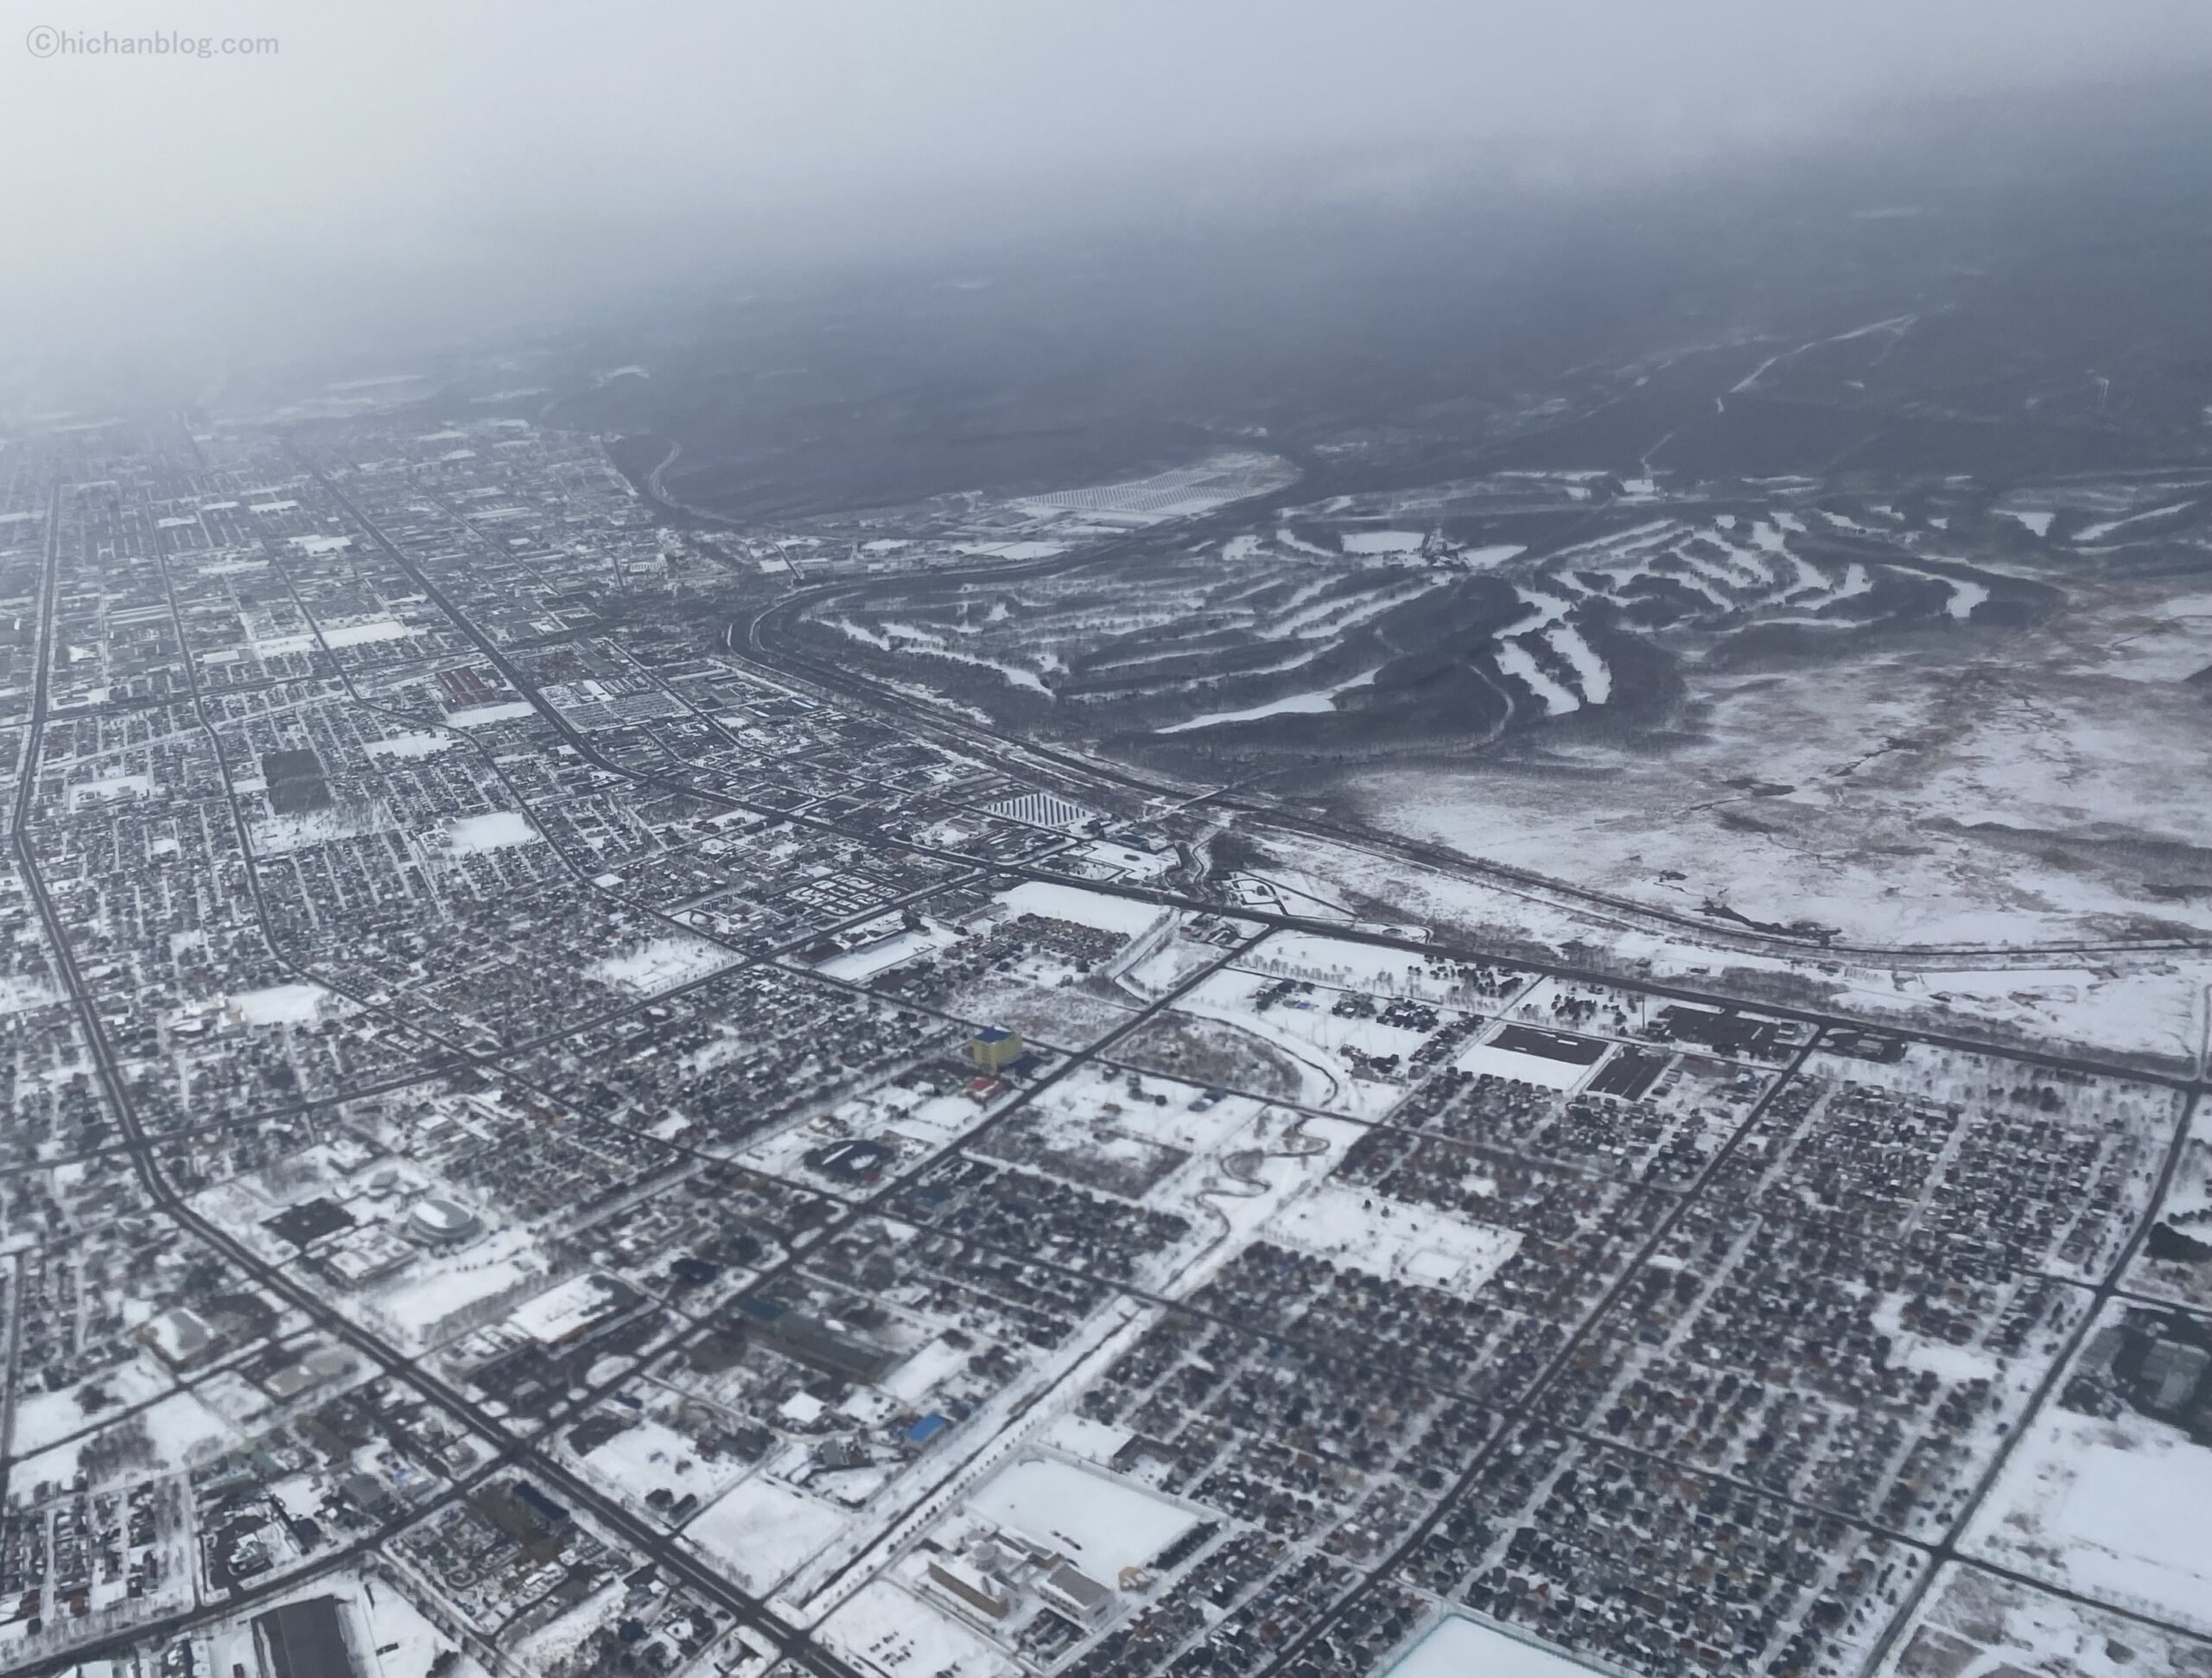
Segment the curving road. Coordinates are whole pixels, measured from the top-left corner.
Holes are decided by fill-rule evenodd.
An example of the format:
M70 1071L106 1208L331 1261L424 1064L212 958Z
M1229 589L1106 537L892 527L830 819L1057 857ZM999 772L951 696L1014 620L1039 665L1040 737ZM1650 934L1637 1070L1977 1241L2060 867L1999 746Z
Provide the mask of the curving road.
M1892 966L1943 968L1967 958L1989 964L2043 964L2054 957L2152 957L2212 950L2212 937L1897 944L1813 938L1741 927L1386 833L1292 806L1266 795L1226 790L1202 794L1201 798L1250 817L1255 828L1327 840L1389 860L1414 863L1632 930L1665 936L1688 934L1715 950L1798 958L1813 954L1869 960ZM844 665L818 658L795 629L814 607L909 583L912 577L837 580L794 589L732 619L721 635L725 650L762 672L889 715L905 728L1021 760L1077 785L1178 801L1192 798L1191 785L966 720ZM1113 562L1134 550L1135 541L1125 539L1073 556L1010 564L962 566L929 573L931 582L1006 581L1052 575ZM1198 537L1245 520L1211 514L1179 527L1179 536Z

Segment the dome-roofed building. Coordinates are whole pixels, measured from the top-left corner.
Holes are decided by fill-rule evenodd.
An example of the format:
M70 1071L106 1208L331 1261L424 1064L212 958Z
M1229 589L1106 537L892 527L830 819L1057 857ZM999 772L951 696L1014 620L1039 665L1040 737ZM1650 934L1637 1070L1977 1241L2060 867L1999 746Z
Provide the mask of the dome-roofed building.
M407 1233L413 1238L426 1244L454 1247L474 1238L482 1229L481 1220L473 1211L452 1200L438 1197L427 1197L415 1204L407 1219Z

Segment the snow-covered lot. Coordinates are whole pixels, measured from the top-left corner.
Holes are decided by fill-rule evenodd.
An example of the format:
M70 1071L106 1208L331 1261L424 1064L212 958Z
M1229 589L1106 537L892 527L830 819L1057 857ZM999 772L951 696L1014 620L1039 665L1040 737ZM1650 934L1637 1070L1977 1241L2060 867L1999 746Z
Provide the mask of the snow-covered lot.
M1198 1522L1197 1515L1127 1479L1052 1458L1028 1457L1001 1471L976 1493L966 1506L967 1513L1061 1553L1092 1578L1111 1582L1124 1567L1142 1567Z
M1956 1562L1947 1565L1934 1582L1919 1614L1897 1638L1878 1673L1882 1678L1999 1678L2011 1674L2052 1675L2054 1678L2212 1678L2212 1644L2039 1590L2033 1586Z
M1388 1678L1583 1678L1603 1670L1557 1650L1459 1615L1450 1615L1435 1624L1388 1672Z
M686 1540L748 1593L765 1596L795 1573L813 1555L842 1534L852 1521L848 1513L779 1482L758 1476L745 1481L704 1510L685 1529Z
M230 1005L247 1025L310 1022L326 1003L337 1001L334 993L310 982L295 982L237 993L231 997Z
M2169 1299L2202 1308L2212 1304L2212 1112L2201 1098L2191 1115L2190 1128L2147 1242L2133 1260L2128 1274L2129 1287L2152 1296Z
M1521 1246L1519 1232L1458 1218L1430 1208L1393 1201L1340 1182L1327 1181L1291 1203L1261 1230L1263 1238L1392 1280L1466 1296L1474 1293Z
M583 969L583 976L611 988L634 995L651 995L700 979L737 959L724 947L701 939L681 937L658 938L620 954L602 957Z
M2212 1634L2212 1548L2205 1542L2204 1510L2212 1505L2212 1449L2195 1444L2181 1430L2128 1410L2107 1421L2053 1405L2047 1408L2031 1425L1966 1536L1964 1550L2099 1600Z
M745 1465L727 1457L710 1459L690 1439L656 1418L642 1415L578 1459L596 1484L637 1505L653 1493L664 1490L676 1498L694 1495L703 1502L715 1497L745 1474Z
M870 1582L824 1620L818 1632L824 1643L866 1671L890 1678L1015 1678L1023 1669L976 1633L887 1578Z
M472 817L455 818L446 828L446 845L454 855L473 855L531 842L540 836L526 817L518 811L500 811Z

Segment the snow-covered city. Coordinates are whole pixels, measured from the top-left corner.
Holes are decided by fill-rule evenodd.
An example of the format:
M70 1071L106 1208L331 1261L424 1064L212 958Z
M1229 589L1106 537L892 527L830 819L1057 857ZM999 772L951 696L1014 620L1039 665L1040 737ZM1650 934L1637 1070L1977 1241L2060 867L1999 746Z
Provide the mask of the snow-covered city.
M1024 12L1007 38L955 54L928 22L877 6L851 37L817 17L755 22L686 1L687 60L550 35L528 49L575 133L375 45L399 20L301 23L282 54L172 49L162 82L35 29L25 63L48 124L144 103L203 177L215 216L353 250L310 213L389 129L379 81L448 149L378 200L376 252L188 309L200 207L143 195L135 338L89 280L95 324L0 353L0 1674L7 1678L2212 1678L2212 149L2202 74L2135 64L2126 100L2060 73L2028 109L1972 70L1953 102L1885 104L1890 73L1834 63L1802 133L1751 94L1803 51L1696 0L1643 47L1498 11L1509 73L1482 71L1512 130L1441 174L1381 137L1408 100L1448 124L1476 41L1442 7L1385 0L1434 67L1289 50L1215 17L1178 18L1211 114L1109 14ZM970 127L1158 96L1162 148L1193 122L1352 122L1368 149L1084 164L1040 139L1052 214L917 188L791 251L716 243L912 151L963 181ZM218 193L228 155L193 137L208 111L302 148L298 161ZM2030 3L2018 51L2138 38ZM881 130L913 76L978 96ZM1690 91L1625 137L1647 60ZM807 185L740 213L715 168ZM524 235L528 182L562 174L558 232ZM722 144L781 108L779 150ZM1356 43L1379 23L1269 21Z

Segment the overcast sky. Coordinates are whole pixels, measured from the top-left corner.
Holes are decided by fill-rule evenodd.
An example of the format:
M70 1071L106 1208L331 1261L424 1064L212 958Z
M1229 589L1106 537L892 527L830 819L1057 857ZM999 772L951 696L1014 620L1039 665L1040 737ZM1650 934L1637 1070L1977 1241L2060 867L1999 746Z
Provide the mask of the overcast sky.
M935 218L984 226L995 194L1026 216L1066 186L1066 216L1109 180L1160 189L1230 167L1267 186L1410 143L1460 159L1492 149L1517 168L1689 168L1713 154L1796 143L1829 125L1878 123L1897 105L2204 66L2212 51L2203 0L1541 0L1508 5L1473 0L4 0L12 24L0 48L0 212L9 232L0 292L11 326L38 322L57 334L158 335L438 270L501 276L519 300L556 269L651 270L690 241L854 244ZM73 51L75 36L276 37L273 56L129 58Z

